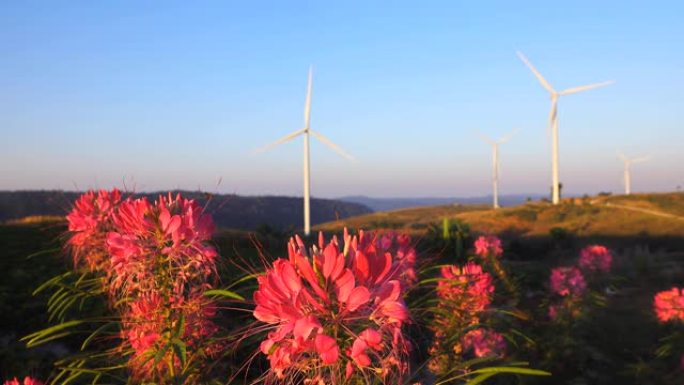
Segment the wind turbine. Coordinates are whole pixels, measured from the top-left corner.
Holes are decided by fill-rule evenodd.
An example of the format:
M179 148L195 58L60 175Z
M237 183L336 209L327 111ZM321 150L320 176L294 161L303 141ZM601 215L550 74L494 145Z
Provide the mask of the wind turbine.
M626 157L622 152L618 152L618 157L623 161L624 165L624 179L625 195L631 195L631 165L637 163L641 163L646 161L651 158L648 156L640 157L631 159Z
M521 52L517 52L518 57L522 60L535 76L544 88L550 93L551 101L551 110L549 118L549 125L552 135L552 201L554 205L559 203L560 199L558 143L558 128L557 109L558 97L581 92L596 88L603 87L614 83L614 81L609 81L581 86L573 87L560 91L556 91L550 84Z
M499 163L498 155L499 149L499 145L505 143L510 140L513 135L518 131L515 130L504 136L497 141L492 139L484 134L480 134L482 140L486 143L492 146L493 157L492 170L493 196L493 208L496 209L500 208L498 201L498 185Z
M304 195L303 199L304 217L304 235L310 235L310 151L309 140L311 135L345 158L353 161L354 158L329 139L317 131L310 129L310 119L313 71L311 66L308 73L308 81L304 112L304 127L281 138L257 150L257 152L265 151L294 139L302 134L304 141L303 176Z

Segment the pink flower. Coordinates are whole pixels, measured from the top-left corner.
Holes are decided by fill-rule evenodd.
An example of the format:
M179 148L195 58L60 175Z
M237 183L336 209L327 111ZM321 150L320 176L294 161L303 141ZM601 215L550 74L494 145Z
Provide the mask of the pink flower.
M582 269L589 271L594 271L607 272L610 270L612 261L612 256L610 252L606 247L598 245L590 245L581 250L580 254L579 265Z
M556 320L558 316L559 311L559 307L560 306L553 304L549 306L548 314L550 319L552 320Z
M582 313L582 299L578 297L574 296L567 296L562 298L562 300L556 303L549 306L548 314L550 319L554 321L573 319L579 317Z
M81 195L74 204L74 208L67 217L69 231L76 232L85 232L94 231L99 224L110 216L112 212L121 199L121 194L119 190L115 189L110 192L105 190L101 190L96 193L93 191L89 191Z
M146 198L128 199L122 202L112 217L114 228L107 234L106 241L107 250L111 256L113 270L110 275L111 290L120 291L126 296L133 292L146 292L152 289L153 276L159 273L159 269L173 273L177 292L183 292L193 281L204 282L206 278L215 274L215 258L217 254L214 248L207 243L211 237L213 229L213 223L210 216L203 214L200 206L193 200L183 199L179 194L174 198L161 196L152 205Z
M479 257L484 258L489 256L498 257L502 255L503 251L500 239L498 237L489 235L491 236L481 236L476 240L474 244L475 248L475 252Z
M317 334L315 338L315 349L321 358L322 363L325 365L330 365L335 363L338 359L340 351L336 340L333 338L324 334Z
M654 310L658 319L662 322L673 321L684 321L684 289L674 287L669 290L659 292L654 297Z
M444 300L459 302L461 310L474 315L474 314L483 310L491 303L491 296L494 290L493 281L491 275L483 271L481 266L472 262L469 262L461 267L456 265L442 266L441 273L443 279L438 282L437 291L437 295Z
M188 350L204 342L219 329L210 319L215 313L215 307L200 292L194 291L187 299L182 297L166 299L157 293L147 293L140 296L128 305L128 309L124 312L122 322L122 337L134 351L129 364L133 377L139 380L143 379L166 376L169 369L167 364L168 360L161 360L156 367L149 358L150 354L156 354L158 350L169 343L168 331L172 330L182 316L184 320L185 328L181 336ZM210 355L218 351L218 346L210 344L206 346L206 352ZM168 350L164 356L174 356L173 350Z
M289 240L288 259L278 259L258 280L259 286L253 297L256 307L253 314L257 320L275 326L261 345L261 351L268 356L273 374L279 379L304 374L307 379L327 379L326 383L335 382L344 367L345 376L350 377L358 370L375 365L388 372L402 372L403 355L407 353L408 345L400 330L410 317L403 299L404 291L411 283L411 276L405 273L412 268L413 253L405 240L396 242L387 236L380 238L362 231L355 237L345 231L344 243L341 247L336 237L326 244L321 233L318 244L307 251L300 237ZM395 256L400 250L401 258ZM369 349L375 353L368 356Z
M566 296L570 295L575 296L581 296L587 288L586 282L582 273L577 267L559 267L552 270L550 280L550 284L552 291L562 296Z
M502 335L494 331L479 328L472 330L465 334L462 339L462 343L464 350L472 349L475 356L480 357L497 356L501 357L505 354L506 344L504 338Z
M162 312L164 308L161 297L156 293L150 293L141 297L130 304L124 323L124 332L131 346L135 351L135 355L141 355L153 347L156 341L159 339L163 321L163 316Z
M115 189L110 192L105 190L100 190L99 192L89 191L80 196L76 201L72 210L67 216L68 227L71 236L67 243L73 251L74 263L77 267L83 260L90 271L104 271L108 269L108 262L104 248L105 233L112 227L111 218L113 213L120 201L121 197L119 190Z
M3 385L44 385L44 383L36 379L28 376L24 378L23 383L19 381L16 377L11 380L6 380Z
M382 350L383 346L382 341L382 335L375 330L369 328L360 333L359 336L355 339L349 354L350 356L358 366L365 367L371 365L371 360L367 353L370 350Z

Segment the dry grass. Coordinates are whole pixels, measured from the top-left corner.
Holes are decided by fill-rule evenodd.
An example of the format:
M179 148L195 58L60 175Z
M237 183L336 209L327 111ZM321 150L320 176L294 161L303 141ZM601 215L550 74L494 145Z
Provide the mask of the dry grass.
M654 236L684 236L684 193L669 193L667 194L642 194L630 196L575 198L565 199L557 206L541 202L529 203L519 206L494 210L484 206L434 206L375 213L322 224L315 227L316 230L339 231L344 227L386 230L402 230L416 235L424 233L431 224L441 224L443 218L459 219L469 224L474 232L497 233L507 232L524 236L547 235L552 228L559 227L580 236L624 236L640 234ZM641 210L650 210L654 212L637 211L631 210L632 207Z
M35 215L6 221L5 222L6 225L26 225L43 224L58 223L65 222L66 218L64 216L46 215Z
M314 226L314 230L329 231L338 231L345 227L356 229L375 229L398 230L412 234L423 234L431 224L437 222L441 223L442 218L456 218L463 213L475 212L479 213L489 211L488 207L483 205L441 205L439 206L429 206L396 210L383 212L378 212L322 224Z

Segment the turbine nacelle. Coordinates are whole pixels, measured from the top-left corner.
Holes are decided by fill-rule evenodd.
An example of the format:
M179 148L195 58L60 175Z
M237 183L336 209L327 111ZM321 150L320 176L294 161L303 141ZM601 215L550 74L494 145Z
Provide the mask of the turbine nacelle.
M638 163L642 163L647 161L651 159L651 157L649 156L644 156L633 158L629 158L621 152L618 152L618 158L623 161L625 165L629 165Z

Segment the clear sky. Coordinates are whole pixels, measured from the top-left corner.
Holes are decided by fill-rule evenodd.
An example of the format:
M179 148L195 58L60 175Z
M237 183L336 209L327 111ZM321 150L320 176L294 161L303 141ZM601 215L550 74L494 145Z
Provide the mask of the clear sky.
M122 187L149 190L180 188L247 194L302 194L302 140L298 139L257 156L251 151L301 127L308 65L314 65L312 126L354 155L359 161L351 164L315 141L312 145L312 194L321 197L352 195L387 196L470 196L490 193L491 148L478 140L477 130L496 137L518 127L520 133L501 148L501 193L547 193L550 185L550 139L546 126L550 98L514 53L521 49L557 89L606 80L617 80L612 86L560 99L561 179L569 193L621 191L622 165L615 153L619 149L632 156L652 155L650 162L633 166L633 191L668 191L684 184L684 4L679 1L491 2L487 1L401 2L186 2L17 1L0 3L0 189L66 188L71 189Z

